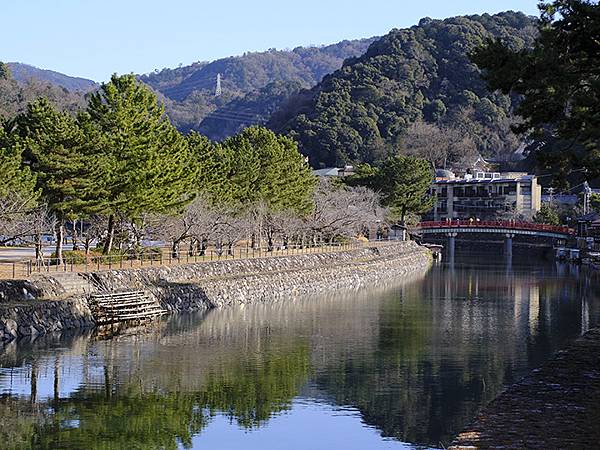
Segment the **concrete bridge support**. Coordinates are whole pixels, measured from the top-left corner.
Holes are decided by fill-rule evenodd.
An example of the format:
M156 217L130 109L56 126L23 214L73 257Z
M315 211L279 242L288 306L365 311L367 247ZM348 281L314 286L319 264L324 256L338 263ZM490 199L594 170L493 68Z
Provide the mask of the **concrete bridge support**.
M507 259L507 260L511 261L512 260L513 252L513 242L514 234L510 233L507 233L503 236L505 236L505 255Z
M453 263L455 254L456 238L458 234L459 233L453 232L449 232L451 233L447 233L447 247L448 251L447 254L449 261L449 262Z

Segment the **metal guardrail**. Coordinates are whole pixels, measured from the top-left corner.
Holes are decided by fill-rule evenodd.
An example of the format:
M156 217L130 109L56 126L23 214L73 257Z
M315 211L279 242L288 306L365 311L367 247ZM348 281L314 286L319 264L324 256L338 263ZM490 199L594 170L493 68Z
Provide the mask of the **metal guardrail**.
M493 228L548 232L574 236L576 232L572 229L567 227L542 224L528 222L512 221L480 221L458 220L452 221L435 221L422 222L417 225L415 229L446 228L450 229L455 228L484 228L488 229Z

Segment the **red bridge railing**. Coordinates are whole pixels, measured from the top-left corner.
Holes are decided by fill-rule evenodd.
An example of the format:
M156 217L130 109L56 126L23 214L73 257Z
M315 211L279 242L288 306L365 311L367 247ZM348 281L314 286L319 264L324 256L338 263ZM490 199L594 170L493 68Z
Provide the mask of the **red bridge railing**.
M575 231L567 227L544 224L508 220L502 221L481 221L459 220L451 221L425 221L417 225L417 229L446 228L487 228L485 229L495 228L523 230L558 233L568 235L574 235Z

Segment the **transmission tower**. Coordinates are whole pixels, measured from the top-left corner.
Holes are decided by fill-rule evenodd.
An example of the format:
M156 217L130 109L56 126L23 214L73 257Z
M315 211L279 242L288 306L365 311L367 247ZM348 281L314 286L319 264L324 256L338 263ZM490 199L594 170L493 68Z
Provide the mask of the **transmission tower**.
M217 76L215 93L215 97L221 96L222 94L221 78L221 74L219 73L218 72Z

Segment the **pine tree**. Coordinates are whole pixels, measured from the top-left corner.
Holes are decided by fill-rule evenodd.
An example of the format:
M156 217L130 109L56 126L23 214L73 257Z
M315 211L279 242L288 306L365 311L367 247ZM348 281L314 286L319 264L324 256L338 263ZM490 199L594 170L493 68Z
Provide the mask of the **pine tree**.
M233 196L236 201L242 204L256 204L262 201L275 211L289 210L299 213L308 213L312 207L312 194L315 188L316 180L302 155L298 151L297 146L291 139L276 134L262 127L251 127L246 129L240 134L226 140L223 145L228 150L231 163L230 170L228 177L232 185Z
M409 212L417 214L427 212L433 205L433 199L428 193L433 180L433 172L429 163L425 159L407 156L398 155L389 158L382 163L375 180L375 184L383 197L383 203L398 212L402 225L406 224L406 217Z
M517 130L526 133L533 131L544 143L543 152L537 152L541 160L554 168L580 166L587 169L588 179L593 179L600 174L600 2L588 0L556 0L548 2L540 2L539 6L541 15L537 25L539 33L532 48L520 50L513 48L509 38L498 39L475 51L471 56L480 68L485 69L484 77L490 89L521 96L522 100L516 111L523 119ZM547 146L548 141L556 141L556 136L563 140Z
M0 179L3 181L0 184L0 197L11 195L17 195L24 199L29 199L34 202L37 196L35 190L35 177L31 172L28 167L22 165L22 157L23 147L14 141L4 129L4 127L0 126Z
M113 76L110 82L103 84L99 91L91 96L87 110L90 118L101 134L99 149L111 171L107 176L107 197L103 209L109 216L109 233L103 252L110 252L113 238L115 214L119 213L134 221L142 212L166 212L176 210L186 204L191 198L197 176L197 168L187 142L170 123L156 97L151 90L136 80L135 75Z
M424 159L408 156L398 155L384 160L379 167L373 167L367 164L359 165L355 174L344 181L350 186L364 186L381 193L383 204L391 208L400 218L402 224L406 224L406 217L408 213L419 214L429 211L433 205L433 199L429 194L429 189L433 181L433 173L430 163Z
M95 165L91 161L92 151L89 139L73 117L66 113L57 112L44 98L28 105L27 111L15 119L14 148L26 148L23 157L36 177L37 187L44 202L48 204L50 210L56 217L56 256L58 264L62 264L62 246L64 238L64 221L79 216L87 204L98 195L98 185L94 176Z

